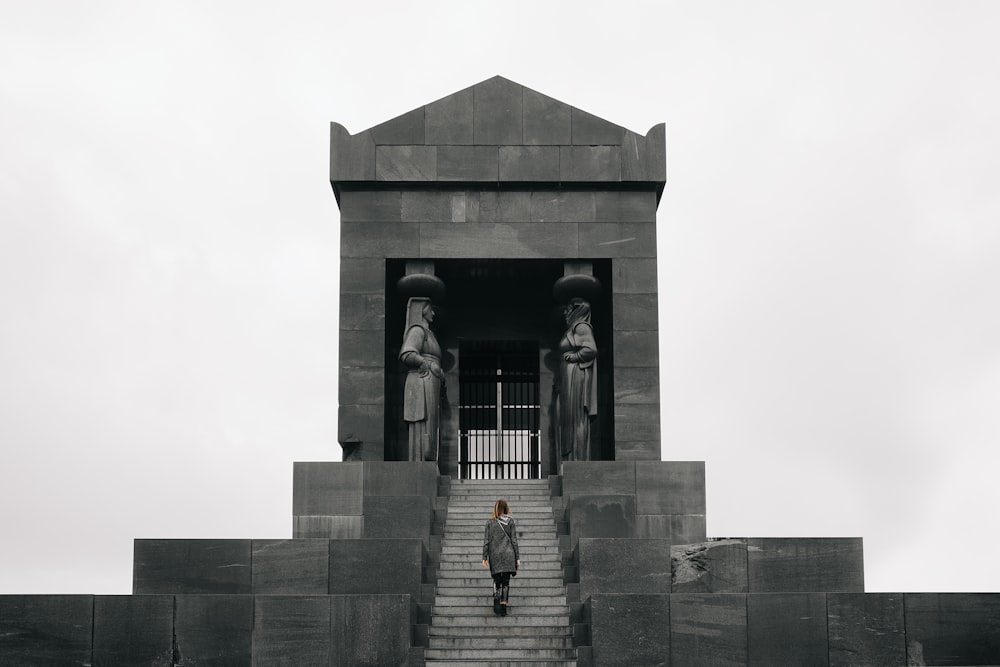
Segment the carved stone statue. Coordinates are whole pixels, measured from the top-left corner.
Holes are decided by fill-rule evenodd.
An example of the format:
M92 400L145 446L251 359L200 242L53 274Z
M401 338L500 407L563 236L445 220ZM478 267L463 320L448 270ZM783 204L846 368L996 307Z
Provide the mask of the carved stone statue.
M440 419L440 399L443 377L441 366L441 348L430 326L435 316L431 301L426 298L415 297L408 300L403 340L399 358L408 371L404 387L403 416L408 425L409 439L409 461L436 460L438 454Z
M559 369L556 402L556 442L564 460L590 460L590 422L597 414L596 359L598 352L590 321L591 311L589 302L579 298L573 298L563 310L567 328L558 345Z

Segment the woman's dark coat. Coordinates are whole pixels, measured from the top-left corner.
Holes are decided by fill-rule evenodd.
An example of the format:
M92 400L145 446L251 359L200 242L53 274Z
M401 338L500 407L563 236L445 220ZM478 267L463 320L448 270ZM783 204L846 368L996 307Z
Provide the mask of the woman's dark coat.
M514 521L508 514L496 519L491 519L486 522L483 546L483 560L488 560L491 574L506 573L517 573L516 563L519 557L516 526Z

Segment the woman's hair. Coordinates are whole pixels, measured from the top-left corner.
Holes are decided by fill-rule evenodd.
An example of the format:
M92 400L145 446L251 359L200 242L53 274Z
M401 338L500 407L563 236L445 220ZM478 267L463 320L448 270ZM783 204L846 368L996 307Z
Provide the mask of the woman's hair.
M510 510L509 506L506 500L502 499L498 499L494 505L492 514L491 519L496 519L503 515L509 514Z

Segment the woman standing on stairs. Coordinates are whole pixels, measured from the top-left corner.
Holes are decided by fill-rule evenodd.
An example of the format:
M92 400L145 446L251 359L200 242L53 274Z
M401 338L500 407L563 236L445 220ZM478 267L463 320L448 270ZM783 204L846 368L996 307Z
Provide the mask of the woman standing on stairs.
M498 499L494 505L491 518L486 522L483 546L483 566L490 568L494 584L493 610L495 614L505 616L507 611L510 578L515 575L520 566L516 524L510 516L510 509L506 500Z

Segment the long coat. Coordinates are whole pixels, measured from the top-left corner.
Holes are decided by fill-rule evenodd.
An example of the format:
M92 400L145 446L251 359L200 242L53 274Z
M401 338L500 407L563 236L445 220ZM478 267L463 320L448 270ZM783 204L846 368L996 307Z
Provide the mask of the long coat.
M517 539L517 529L514 521L508 514L498 519L491 519L486 522L483 546L483 560L488 560L491 574L508 573L517 573L516 563L519 558L519 551Z

